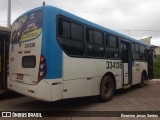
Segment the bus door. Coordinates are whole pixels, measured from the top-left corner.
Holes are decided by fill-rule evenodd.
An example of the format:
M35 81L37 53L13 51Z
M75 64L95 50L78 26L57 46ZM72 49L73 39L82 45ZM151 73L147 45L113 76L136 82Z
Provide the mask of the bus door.
M0 89L2 89L3 81L3 76L4 78L3 73L3 58L4 54L3 56L4 51L3 46L3 41L4 43L2 36L0 36Z
M0 35L0 89L6 89L7 87L7 62L8 58L9 46L9 35Z
M121 50L122 54L121 52L123 67L123 71L122 69L123 77L123 85L131 84L131 74L132 70L131 67L132 63L131 65L131 47L130 43L123 41L121 42L121 46L122 50L121 48L122 52Z
M151 49L147 50L148 56L148 75L149 79L153 79L153 51L154 50Z

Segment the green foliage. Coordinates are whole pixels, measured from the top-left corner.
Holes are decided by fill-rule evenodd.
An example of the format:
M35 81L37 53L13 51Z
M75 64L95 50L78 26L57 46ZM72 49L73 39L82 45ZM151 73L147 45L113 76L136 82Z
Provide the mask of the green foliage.
M153 77L156 78L160 78L160 56L156 56L156 58L154 58L153 67Z

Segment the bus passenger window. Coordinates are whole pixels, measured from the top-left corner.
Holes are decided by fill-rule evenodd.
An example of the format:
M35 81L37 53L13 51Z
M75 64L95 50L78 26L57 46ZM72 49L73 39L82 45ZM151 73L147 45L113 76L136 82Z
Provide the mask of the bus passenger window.
M78 40L83 41L83 27L79 25L72 23L71 24L71 38L75 40Z
M116 48L117 46L117 42L116 37L110 36L110 46Z
M132 54L133 60L139 60L140 59L139 50L139 45L135 43L132 43Z
M70 37L70 23L66 21L62 20L64 19L59 19L58 22L58 35L63 37L68 38Z
M87 31L87 41L86 39L87 43L87 56L90 57L103 58L104 56L104 49L103 40L103 36L102 32L97 31L92 29L93 30L89 29Z
M124 63L128 63L128 49L126 44L124 43L122 43L122 60Z
M65 19L59 18L58 19L58 41L61 47L66 54L70 56L83 56L84 54L84 49L83 32L83 25L80 25L74 22L67 20L64 18Z
M106 45L110 47L117 48L118 47L117 42L117 38L113 36L109 35L108 37L107 35Z
M118 59L119 57L119 50L118 52L119 49L118 44L117 37L110 35L107 34L106 37L106 42L105 57L108 59Z
M135 51L139 51L139 45L137 44L135 44Z
M95 42L93 40L94 36L93 38L94 33L93 35L93 30L87 30L87 41L89 42L93 42L91 43Z
M103 34L101 32L95 31L94 32L94 43L99 44L103 44Z
M140 45L140 60L142 61L146 61L147 59L146 48L142 45Z
M70 37L70 23L63 21L63 37Z

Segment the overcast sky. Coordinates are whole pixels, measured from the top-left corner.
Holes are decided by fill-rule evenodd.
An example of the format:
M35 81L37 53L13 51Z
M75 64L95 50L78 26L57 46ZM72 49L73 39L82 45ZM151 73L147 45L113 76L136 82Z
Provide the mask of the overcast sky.
M113 30L115 30L129 36L139 39L152 36L151 44L158 45L160 46L160 0L11 0L12 2L12 22L20 15L25 12L35 7L41 6L43 1L45 1L47 6L48 5L52 5L63 9L74 14L84 18L88 20L103 26ZM1 13L0 22L0 26L6 26L7 24L7 0L0 0L0 15Z

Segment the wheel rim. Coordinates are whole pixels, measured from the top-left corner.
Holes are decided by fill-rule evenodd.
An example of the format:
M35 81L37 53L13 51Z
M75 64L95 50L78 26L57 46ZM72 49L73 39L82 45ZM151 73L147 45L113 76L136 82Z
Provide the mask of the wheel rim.
M106 96L107 97L111 95L111 90L112 92L111 87L111 82L107 80L106 79L103 85L102 96Z

